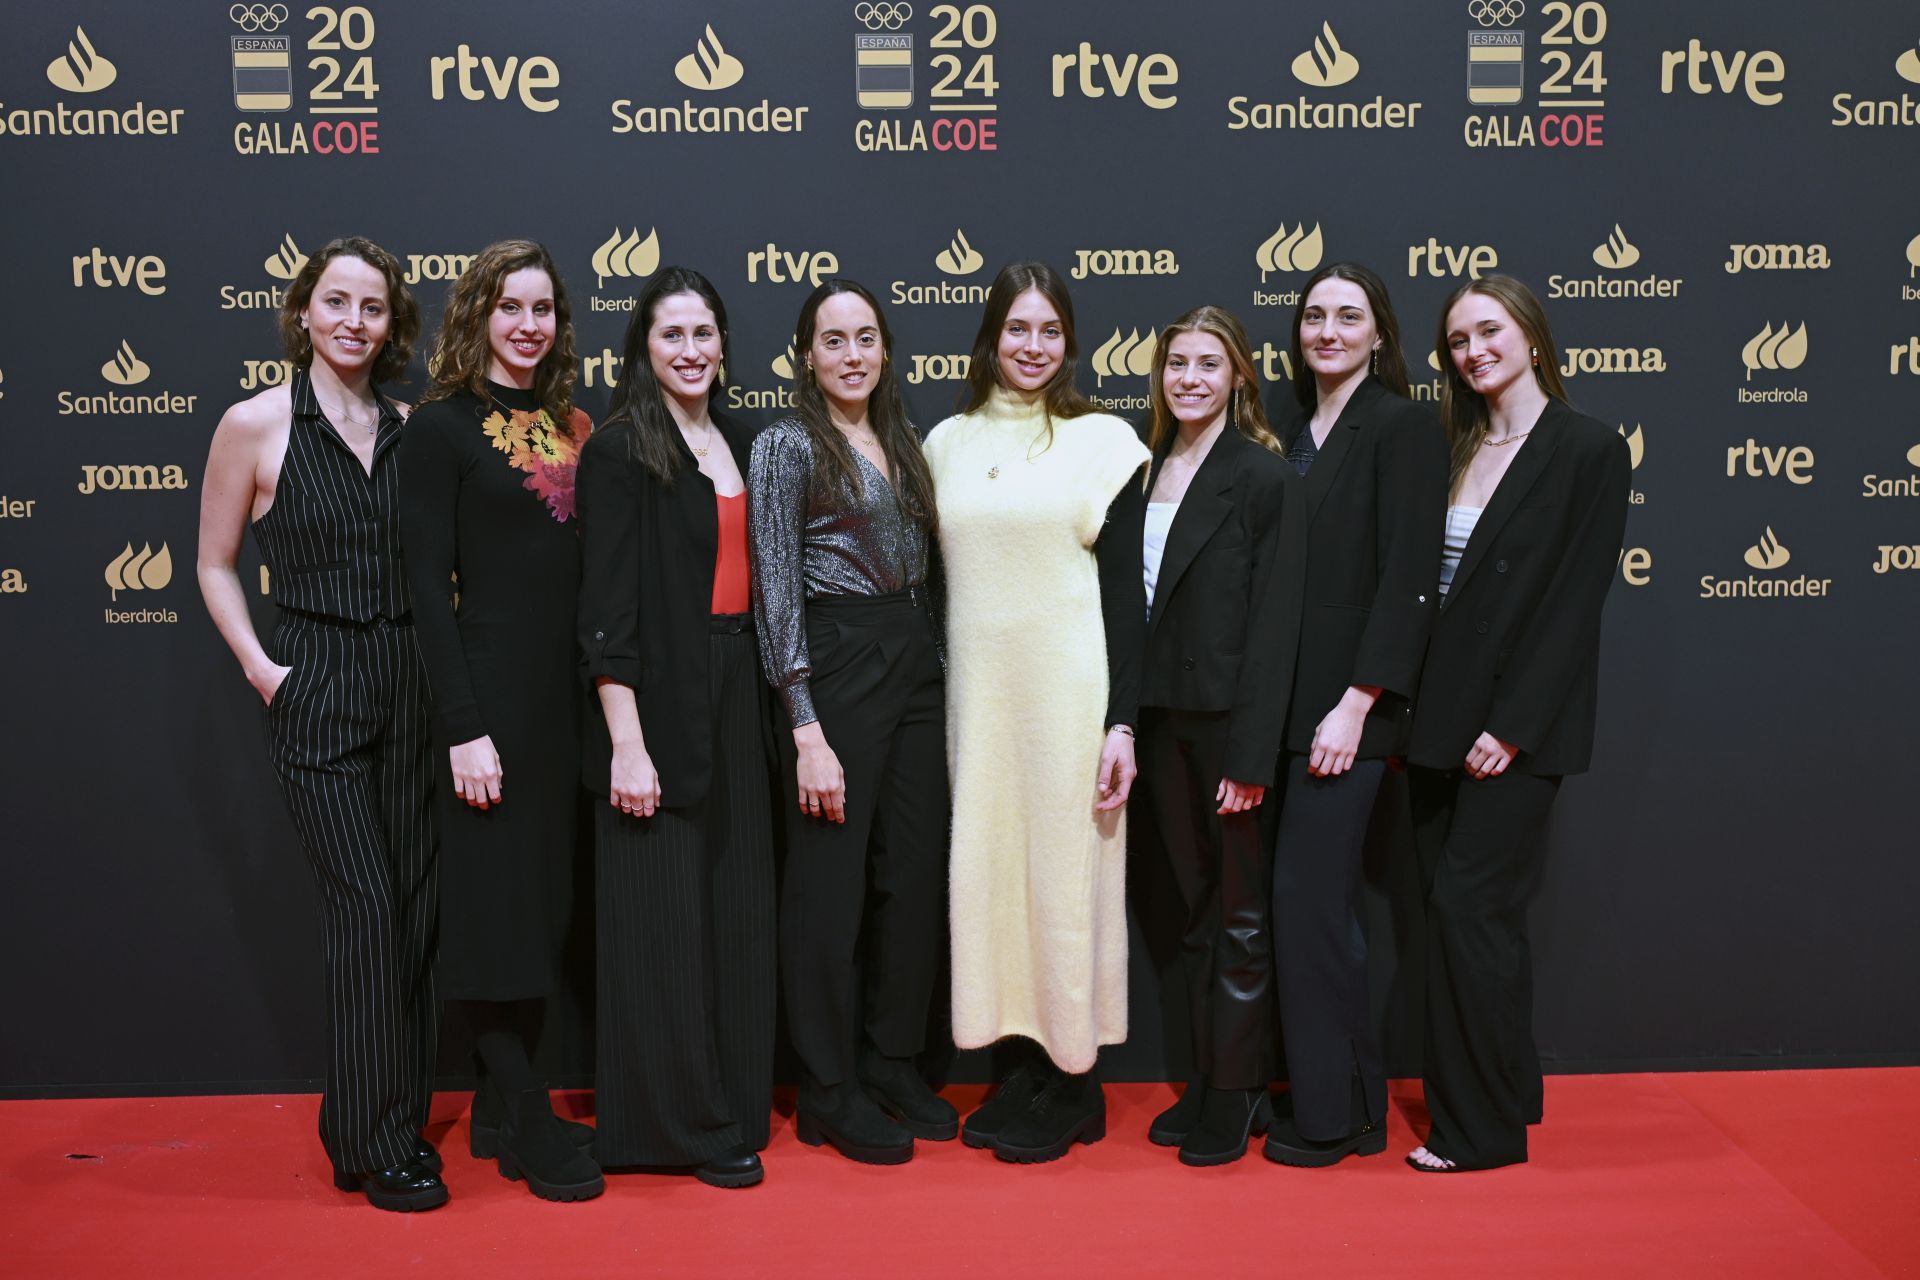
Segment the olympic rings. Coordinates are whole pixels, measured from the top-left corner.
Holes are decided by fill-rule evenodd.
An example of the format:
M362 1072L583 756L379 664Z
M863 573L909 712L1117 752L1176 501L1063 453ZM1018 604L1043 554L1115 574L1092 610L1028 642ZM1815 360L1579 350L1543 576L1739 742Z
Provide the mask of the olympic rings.
M286 4L233 4L229 12L230 20L239 25L243 31L252 32L257 30L268 32L275 31L288 19L289 13Z
M912 5L905 3L869 3L864 0L854 7L854 17L872 31L883 27L888 30L897 30L913 17Z
M1524 0L1469 0L1467 7L1468 15L1483 26L1494 25L1509 26L1525 14L1526 8Z

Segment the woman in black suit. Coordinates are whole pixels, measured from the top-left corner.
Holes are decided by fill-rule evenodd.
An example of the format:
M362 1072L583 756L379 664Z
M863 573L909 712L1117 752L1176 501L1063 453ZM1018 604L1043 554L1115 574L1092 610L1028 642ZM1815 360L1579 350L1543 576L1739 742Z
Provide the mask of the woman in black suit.
M1426 1098L1432 1122L1426 1143L1407 1157L1416 1170L1444 1172L1497 1167L1527 1160L1527 1124L1539 1121L1543 1094L1531 1018L1532 986L1525 899L1536 845L1562 777L1588 767L1595 720L1600 615L1624 533L1631 474L1628 448L1617 432L1567 406L1551 331L1536 297L1517 280L1495 274L1461 286L1443 309L1436 349L1445 366L1441 405L1452 459L1440 584L1444 602L1436 620L1407 755L1416 842L1427 892Z
M1148 624L1142 686L1137 797L1168 858L1185 907L1182 951L1198 1080L1148 1130L1155 1143L1179 1146L1183 1163L1216 1166L1244 1156L1250 1133L1265 1131L1271 1118L1266 1088L1274 1073L1268 858L1257 815L1278 751L1298 615L1297 577L1286 571L1297 526L1294 479L1262 410L1258 378L1242 325L1225 309L1205 305L1182 316L1160 333L1151 385L1151 462L1143 521L1143 573Z
M1366 943L1359 911L1362 845L1388 756L1401 745L1437 599L1433 578L1446 485L1446 447L1431 414L1411 401L1394 314L1381 278L1364 267L1345 263L1325 266L1308 280L1295 314L1292 347L1299 410L1282 434L1289 458L1304 478L1304 606L1296 617L1298 649L1278 777L1273 903L1277 990L1293 1108L1270 1129L1264 1154L1283 1164L1316 1167L1385 1150L1385 1077L1368 1001Z
M637 300L607 421L581 449L576 491L582 539L579 639L601 714L591 718L583 773L588 788L609 798L596 823L598 951L597 1159L604 1166L676 1166L717 1187L751 1186L764 1176L757 1152L768 1141L774 1016L774 892L766 689L760 678L751 619L745 486L742 474L753 432L714 411L727 344L726 312L712 285L699 273L676 267L660 271Z

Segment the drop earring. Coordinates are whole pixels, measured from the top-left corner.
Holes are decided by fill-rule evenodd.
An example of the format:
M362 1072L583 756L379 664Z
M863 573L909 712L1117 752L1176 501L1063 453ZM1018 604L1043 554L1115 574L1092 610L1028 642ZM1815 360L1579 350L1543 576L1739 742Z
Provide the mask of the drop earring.
M1539 353L1537 347L1533 347L1531 350L1532 365L1537 369L1539 361Z
M1377 376L1378 372L1378 347L1373 349L1371 357L1371 373Z

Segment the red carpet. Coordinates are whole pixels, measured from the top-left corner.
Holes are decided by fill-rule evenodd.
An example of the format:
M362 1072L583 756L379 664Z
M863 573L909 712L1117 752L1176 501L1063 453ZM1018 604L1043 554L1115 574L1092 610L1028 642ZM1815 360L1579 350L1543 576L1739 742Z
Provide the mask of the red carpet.
M1144 1138L1149 1117L1172 1096L1163 1085L1110 1087L1109 1139L1052 1165L1019 1169L957 1144L924 1144L907 1167L867 1169L796 1142L790 1117L778 1118L764 1185L730 1193L671 1176L617 1176L604 1198L582 1205L543 1204L465 1155L464 1095L442 1096L430 1134L446 1152L453 1203L428 1215L385 1215L334 1189L315 1137L313 1096L28 1101L0 1103L0 1271L8 1277L363 1276L413 1272L446 1276L688 1275L778 1277L1096 1276L1609 1276L1856 1277L1920 1275L1920 1069L1552 1077L1531 1165L1454 1177L1415 1174L1400 1162L1423 1118L1417 1084L1395 1085L1389 1153L1327 1171L1286 1170L1257 1155L1220 1170L1189 1170ZM953 1089L956 1104L971 1104L979 1089Z

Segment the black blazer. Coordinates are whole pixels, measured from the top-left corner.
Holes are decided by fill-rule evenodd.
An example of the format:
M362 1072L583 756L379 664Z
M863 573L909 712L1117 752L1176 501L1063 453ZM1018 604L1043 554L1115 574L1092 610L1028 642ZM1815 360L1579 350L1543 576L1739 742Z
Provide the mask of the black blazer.
M1577 774L1589 766L1596 711L1600 614L1622 543L1630 496L1631 470L1628 446L1615 430L1552 399L1501 479L1468 542L1432 634L1408 752L1410 762L1435 769L1458 769L1481 731L1519 747L1512 771L1543 775Z
M581 530L582 572L578 617L579 646L590 698L583 733L582 782L588 789L605 794L610 783L611 743L592 682L603 675L634 689L647 750L660 777L662 805L677 808L696 804L706 796L712 769L708 670L711 603L718 542L718 517L714 486L698 469L691 450L676 438L684 465L668 487L631 454L629 429L618 425L596 431L581 450L576 477L576 501ZM755 430L715 411L712 419L744 472ZM755 676L754 686L764 695L767 686Z
M1297 473L1285 460L1227 426L1200 464L1171 524L1156 581L1142 667L1141 706L1228 713L1225 774L1238 781L1265 783L1273 776L1284 722L1299 619L1304 515ZM1168 455L1162 450L1152 460L1146 487L1148 497Z
M1438 597L1436 572L1443 541L1449 459L1443 432L1432 410L1394 394L1371 376L1353 392L1302 481L1306 518L1304 606L1299 616L1298 651L1284 741L1288 752L1307 753L1318 725L1353 684L1383 689L1366 720L1357 758L1383 758L1401 747ZM1311 413L1303 410L1281 432L1288 446L1310 425Z

